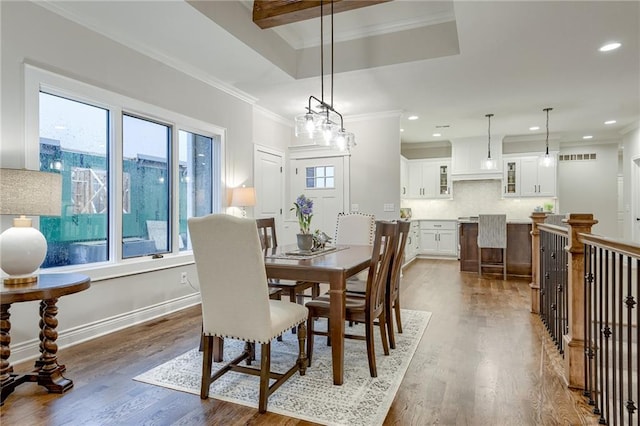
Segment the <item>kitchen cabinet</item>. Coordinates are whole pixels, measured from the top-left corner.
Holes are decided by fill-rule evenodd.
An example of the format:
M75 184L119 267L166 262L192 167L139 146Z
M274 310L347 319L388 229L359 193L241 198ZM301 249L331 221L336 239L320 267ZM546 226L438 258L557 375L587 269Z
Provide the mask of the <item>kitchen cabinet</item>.
M437 160L412 160L408 161L408 198L452 198L450 177L451 161L448 159L439 159Z
M409 194L409 169L408 160L404 157L401 156L400 170L401 174L400 180L401 186L400 190L401 198L407 198Z
M405 255L404 266L414 260L418 253L420 249L420 222L416 221L412 221L405 248Z
M425 220L420 222L420 254L453 257L457 257L457 222L444 220L440 221L434 220Z
M526 156L504 156L503 196L508 197L553 197L557 195L556 184L557 180L556 177L557 171L555 160L551 166L547 167L540 164L539 156L535 155L530 155Z

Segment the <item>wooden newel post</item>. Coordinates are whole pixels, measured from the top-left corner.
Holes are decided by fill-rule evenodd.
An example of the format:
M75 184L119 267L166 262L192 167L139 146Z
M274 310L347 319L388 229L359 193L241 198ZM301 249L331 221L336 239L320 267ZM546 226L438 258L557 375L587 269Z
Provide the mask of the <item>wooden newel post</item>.
M547 214L543 212L533 212L530 217L532 221L531 239L532 249L532 282L530 283L531 295L531 313L539 314L540 310L540 232L538 226L539 224L544 222Z
M592 227L599 222L593 219L593 214L569 214L567 219L562 220L568 227L568 244L565 249L568 253L568 332L563 336L565 349L564 359L565 369L565 380L568 387L576 389L585 389L584 366L585 334L584 319L585 321L584 302L584 245L578 241L578 233L591 233Z

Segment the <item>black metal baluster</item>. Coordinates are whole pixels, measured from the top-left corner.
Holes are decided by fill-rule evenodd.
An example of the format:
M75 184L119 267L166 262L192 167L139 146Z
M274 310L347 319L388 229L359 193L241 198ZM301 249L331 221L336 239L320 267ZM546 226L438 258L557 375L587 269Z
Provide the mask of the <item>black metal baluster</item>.
M609 251L604 250L603 259L604 272L602 275L602 287L604 296L603 303L603 307L602 324L601 328L603 337L604 345L603 351L601 352L604 363L604 368L602 373L603 383L603 397L602 411L603 417L606 419L611 417L611 402L609 397L610 391L609 387L610 379L610 370L609 366L610 358L610 343L611 331L609 323L609 276Z
M632 338L632 320L633 316L632 311L636 304L635 298L633 297L631 277L631 268L628 271L626 305L627 303L627 384L627 396L626 407L629 419L629 424L631 424L634 413L636 409L635 404L632 398L633 387L632 376L633 363L632 358L632 347L633 343Z
M585 264L584 268L585 290L584 310L585 314L585 346L585 390L584 394L588 399L588 405L595 405L594 396L594 389L593 374L594 344L592 322L592 311L593 307L592 298L593 291L592 252L592 247L585 244L584 248L585 254Z

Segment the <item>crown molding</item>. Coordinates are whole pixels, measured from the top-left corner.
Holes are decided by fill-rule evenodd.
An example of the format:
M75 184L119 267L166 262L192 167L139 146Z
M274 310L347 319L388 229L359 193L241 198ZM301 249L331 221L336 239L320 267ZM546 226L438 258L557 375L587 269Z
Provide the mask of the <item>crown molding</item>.
M399 110L392 110L390 111L386 111L369 113L353 115L348 115L344 117L344 122L351 122L364 121L374 119L396 117L401 117L403 111Z
M294 127L292 120L289 120L284 117L269 110L259 105L255 104L253 106L255 112L259 113L267 118L286 126L292 128Z
M72 12L63 6L64 3L57 2L50 0L45 0L37 3L37 4L48 10L88 29L104 36L144 55L160 62L204 83L228 94L250 104L256 104L257 98L230 85L206 73L201 70L186 63L175 59L147 46L137 42L137 40L126 37L112 30L101 22L83 17Z

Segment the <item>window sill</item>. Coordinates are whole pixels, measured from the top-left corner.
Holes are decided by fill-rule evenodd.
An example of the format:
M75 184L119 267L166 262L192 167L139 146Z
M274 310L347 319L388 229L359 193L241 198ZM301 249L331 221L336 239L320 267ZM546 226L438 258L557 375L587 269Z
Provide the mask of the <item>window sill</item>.
M150 256L146 256L137 258L124 260L118 263L108 262L104 262L40 269L39 273L68 273L72 272L85 274L89 276L93 282L134 275L178 267L195 263L192 251L176 254L163 254L164 257L155 259Z

